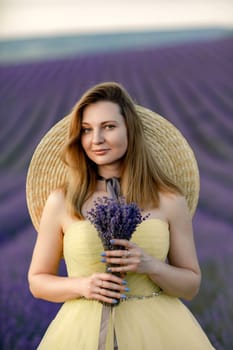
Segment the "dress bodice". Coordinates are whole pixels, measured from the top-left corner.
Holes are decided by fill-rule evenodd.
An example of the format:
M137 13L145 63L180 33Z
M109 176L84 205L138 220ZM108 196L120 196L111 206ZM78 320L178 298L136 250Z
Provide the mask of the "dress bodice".
M104 264L100 261L103 248L101 241L95 228L89 221L77 221L70 226L66 231L64 237L64 257L66 264L68 275L73 277L88 276L96 272L105 272L106 268ZM144 221L139 225L133 234L131 240L143 249L150 255L160 260L164 260L166 259L169 247L169 232L168 225L166 222L159 219L152 218ZM143 274L127 273L126 279L132 295L141 295L149 294L155 291L155 286L148 276Z

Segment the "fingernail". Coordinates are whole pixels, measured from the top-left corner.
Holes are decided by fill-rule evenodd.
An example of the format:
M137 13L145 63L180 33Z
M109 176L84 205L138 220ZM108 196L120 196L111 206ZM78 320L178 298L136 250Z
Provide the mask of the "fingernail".
M106 256L106 254L107 253L103 252L99 255L104 256Z
M105 258L101 258L101 262L106 262L106 259Z
M114 299L112 301L113 305L114 304L118 303L118 300Z
M126 279L125 281L124 279L122 282L123 285L126 285L127 283Z
M129 292L131 290L127 287L126 286L124 290L127 292Z
M121 298L124 299L126 298L126 295L122 294L121 293Z
M113 239L111 239L110 242L112 244L114 244L115 240Z
M108 273L109 272L112 272L112 269L111 268L107 268Z

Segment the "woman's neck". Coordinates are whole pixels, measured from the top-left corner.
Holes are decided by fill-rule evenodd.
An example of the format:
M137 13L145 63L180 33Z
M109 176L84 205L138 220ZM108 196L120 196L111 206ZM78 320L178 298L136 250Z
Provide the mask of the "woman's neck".
M121 176L121 168L120 170L119 166L99 166L98 169L98 174L99 176L104 178L107 179L115 177L120 178Z

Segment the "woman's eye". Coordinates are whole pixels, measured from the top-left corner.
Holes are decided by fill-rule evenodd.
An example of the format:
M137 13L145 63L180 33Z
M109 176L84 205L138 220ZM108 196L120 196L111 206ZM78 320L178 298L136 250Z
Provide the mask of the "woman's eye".
M82 128L82 133L85 134L89 133L91 130L91 128Z
M109 124L107 125L105 125L105 129L111 129L115 128L115 125Z

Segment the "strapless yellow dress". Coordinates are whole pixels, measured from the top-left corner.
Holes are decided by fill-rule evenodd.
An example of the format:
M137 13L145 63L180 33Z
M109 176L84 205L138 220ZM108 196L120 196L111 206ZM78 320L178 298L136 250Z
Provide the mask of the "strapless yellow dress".
M201 350L214 349L199 324L185 305L177 298L162 294L147 298L130 298L113 308L109 320L105 350L114 350L114 331L119 350ZM76 299L65 302L48 328L38 348L40 350L98 350L101 319L103 305L98 301L82 299ZM64 256L69 276L88 276L96 272L105 272L105 265L100 260L100 255L103 250L102 244L94 227L89 221L79 221L70 226L64 236ZM148 254L165 261L169 248L169 231L167 223L158 219L147 219L140 224L132 237L132 241L144 249ZM126 296L149 296L159 288L144 274L128 273L126 277L130 291Z

